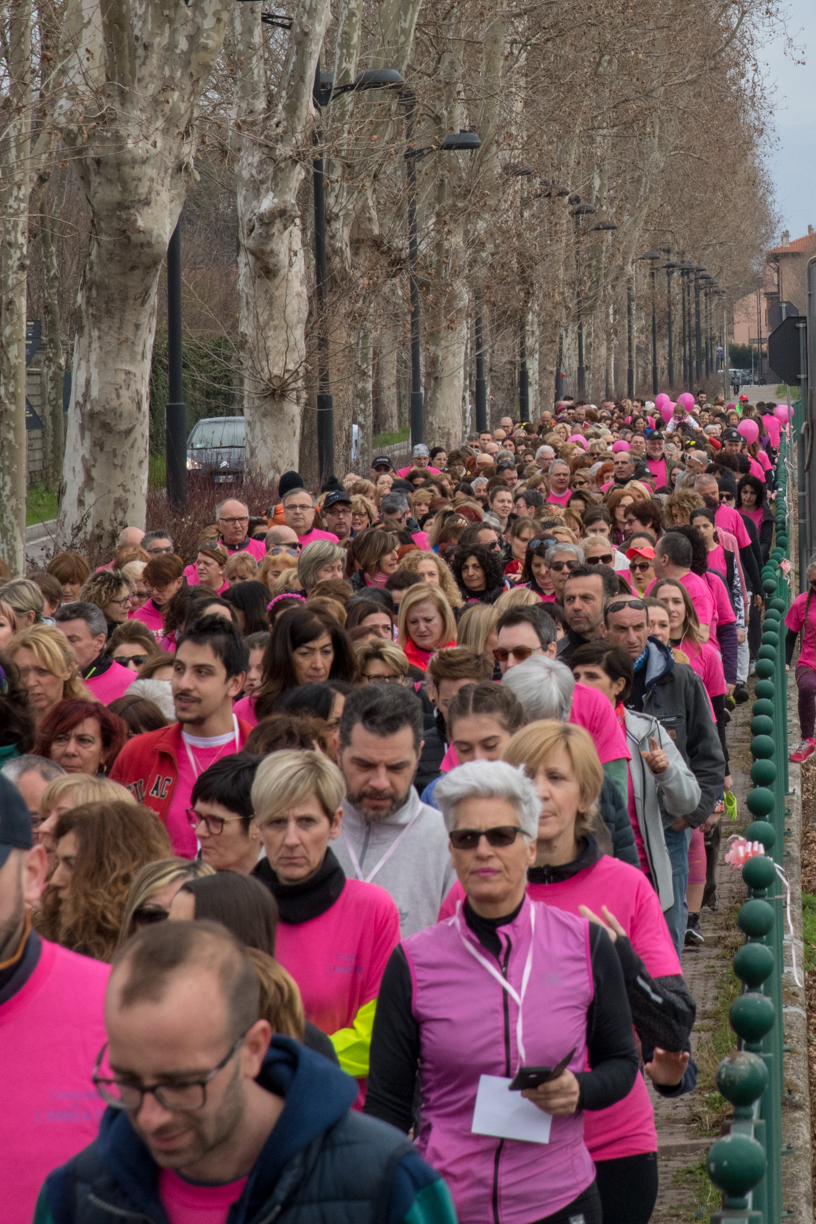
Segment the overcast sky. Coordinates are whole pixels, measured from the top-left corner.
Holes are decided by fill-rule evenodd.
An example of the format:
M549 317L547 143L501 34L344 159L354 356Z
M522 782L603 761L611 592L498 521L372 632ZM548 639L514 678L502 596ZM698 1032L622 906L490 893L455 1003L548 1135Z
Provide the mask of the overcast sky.
M776 85L776 105L769 126L775 129L777 141L769 162L776 189L776 200L782 219L781 229L789 229L791 239L803 236L809 223L816 227L816 0L788 0L789 30L803 52L804 65L800 65L784 53L784 45L781 39L767 45L758 58L766 65L768 80Z

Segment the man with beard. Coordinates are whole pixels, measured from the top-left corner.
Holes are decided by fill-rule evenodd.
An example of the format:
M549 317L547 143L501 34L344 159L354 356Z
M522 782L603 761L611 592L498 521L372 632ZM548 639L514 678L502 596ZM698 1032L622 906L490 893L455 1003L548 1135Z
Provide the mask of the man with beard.
M410 935L436 922L440 905L455 878L448 849L448 835L440 812L422 803L412 784L422 746L423 711L419 699L410 691L391 685L371 683L355 690L346 701L340 724L340 751L338 763L344 775L347 791L343 806L342 832L334 844L335 854L347 876L378 884L390 894L399 909L402 937Z

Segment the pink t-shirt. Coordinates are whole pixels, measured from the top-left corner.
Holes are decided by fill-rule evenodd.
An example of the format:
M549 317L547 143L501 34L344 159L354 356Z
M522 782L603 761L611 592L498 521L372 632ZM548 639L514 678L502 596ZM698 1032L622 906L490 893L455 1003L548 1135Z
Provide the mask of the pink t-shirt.
M191 736L183 731L177 761L178 777L166 819L166 829L176 855L193 860L197 851L197 841L194 830L187 816L187 810L191 805L191 792L197 777L218 759L241 750L241 731L237 730L224 735L205 739Z
M764 425L771 445L775 450L778 449L780 442L780 421L772 414L767 414L762 416L762 421Z
M163 615L161 609L157 608L152 599L148 599L142 606L129 614L127 618L137 620L146 625L146 627L156 634L163 630Z
M102 674L84 679L83 683L89 688L93 695L101 704L106 705L122 696L136 679L136 674L130 669L125 667L114 660L110 667Z
M592 738L602 765L612 760L623 758L627 760L631 760L631 753L611 702L598 690L576 682L573 694L572 703L568 720L571 724L584 727Z
M759 462L751 456L749 460L750 464L749 473L755 476L764 483L765 481L765 470Z
M633 785L630 770L627 769L627 804L629 816L639 860L641 870L649 876L650 868L637 814Z
M716 621L711 626L712 634L718 626L736 622L736 616L728 594L724 579L720 578L716 573L706 573L705 579L714 600Z
M700 624L709 627L712 635L715 631L716 623L716 607L714 597L705 579L690 572L682 576L679 580L686 589L696 610ZM653 589L662 579L656 578L646 587L646 595L650 596Z
M547 498L547 502L557 504L561 506L567 506L572 494L571 489L562 494L558 494L551 491Z
M238 702L234 703L233 710L234 714L240 719L245 721L254 727L258 724L258 719L255 713L255 694L251 694L241 698Z
M658 460L650 459L646 459L646 466L654 478L655 482L655 488L663 488L667 482L667 467L665 459L662 458Z
M428 533L420 530L412 533L412 539L419 549L427 551L431 550L430 538Z
M325 540L334 543L339 543L338 537L333 533L313 528L305 535L298 537L299 542L302 547L306 547L310 543L320 540Z
M0 1006L0 1076L4 1103L0 1115L0 1148L3 1170L3 1224L31 1224L39 1191L47 1174L94 1141L105 1106L90 1079L97 1055L107 1039L104 1024L104 998L110 966L43 940L39 960L31 976L17 993Z
M701 679L709 697L724 695L727 689L724 673L722 658L716 646L710 641L696 647L689 639L684 639L680 645L680 649L688 656L690 665Z
M708 564L709 568L717 571L725 580L727 573L725 553L721 544L717 544L714 549L708 551Z
M718 528L722 527L736 537L738 548L743 548L751 544L751 540L741 516L737 510L732 507L720 505L715 512L715 523Z
M764 517L764 509L762 507L751 511L742 510L742 514L751 519L755 526L758 534Z
M791 605L785 619L785 624L788 629L798 632L802 631L801 649L797 664L816 669L816 595L806 590L796 598ZM804 623L807 611L807 624ZM808 609L808 599L811 603Z
M755 460L763 469L766 473L772 470L772 465L769 457L764 450L760 449L757 453Z
M183 570L183 576L189 586L200 585L200 580L198 574L196 565L192 562ZM214 595L220 596L229 586L226 579L221 588L213 592Z
M402 479L406 477L408 473L415 469L413 465L399 470L397 473L398 478ZM441 474L441 471L429 465L424 469L418 469L426 471L431 474Z
M682 970L667 927L657 894L643 872L621 861L604 855L592 866L563 881L545 885L528 884L527 892L531 899L577 915L581 905L588 905L596 915L604 904L620 923L652 978L680 974ZM584 1112L584 1139L594 1160L607 1160L658 1150L652 1105L643 1075L639 1074L630 1093L616 1104L603 1110ZM457 880L440 907L439 920L452 916L458 902L466 894Z
M196 1185L185 1181L172 1169L164 1168L159 1170L159 1196L171 1224L225 1224L231 1206L240 1198L248 1179L244 1178L222 1185Z
M391 953L400 941L399 912L389 893L376 884L347 878L341 894L331 907L316 917L295 925L278 921L275 951L276 959L288 970L299 986L307 1018L330 1036L340 1030L352 1027L360 1009L377 997L382 976ZM361 1090L355 1105L361 1108L364 1098L364 1080L357 1080Z

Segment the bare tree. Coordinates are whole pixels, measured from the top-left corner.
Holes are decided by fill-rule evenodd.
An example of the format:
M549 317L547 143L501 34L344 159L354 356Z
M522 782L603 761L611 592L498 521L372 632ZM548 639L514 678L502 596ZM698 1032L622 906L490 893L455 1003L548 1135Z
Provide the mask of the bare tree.
M148 466L148 383L156 317L156 289L169 238L176 224L194 169L197 109L222 43L232 2L203 0L192 7L163 0L99 0L95 3L69 0L64 39L72 53L58 113L62 137L92 214L91 240L80 292L78 328L74 344L72 390L65 450L64 492L58 525L62 539L87 536L112 542L123 524L144 522Z

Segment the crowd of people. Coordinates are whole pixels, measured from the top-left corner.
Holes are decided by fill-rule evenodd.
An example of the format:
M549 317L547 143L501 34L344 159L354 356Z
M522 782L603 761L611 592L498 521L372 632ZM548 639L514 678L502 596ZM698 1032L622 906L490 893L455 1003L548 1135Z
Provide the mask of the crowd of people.
M0 1024L5 1105L1 1127L9 1224L136 1218L173 1224L334 1220L430 1224L648 1224L658 1194L657 1141L651 1092L679 1098L697 1083L690 1042L696 1012L680 960L704 942L700 911L715 908L721 818L733 805L727 734L731 711L745 699L759 644L781 422L772 404L729 404L688 393L672 401L560 402L535 425L507 418L451 451L419 444L399 471L387 455L312 494L295 471L281 477L278 501L263 512L229 496L201 531L195 555L180 556L167 530L125 527L114 556L96 571L75 551L0 585ZM790 608L789 662L800 630L801 761L814 751L816 562L809 591Z

